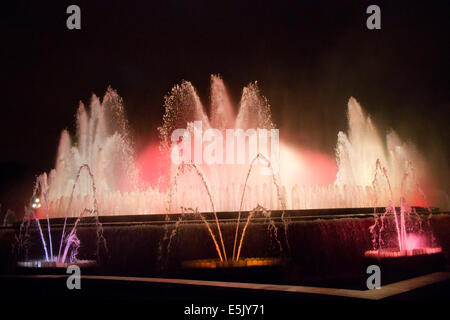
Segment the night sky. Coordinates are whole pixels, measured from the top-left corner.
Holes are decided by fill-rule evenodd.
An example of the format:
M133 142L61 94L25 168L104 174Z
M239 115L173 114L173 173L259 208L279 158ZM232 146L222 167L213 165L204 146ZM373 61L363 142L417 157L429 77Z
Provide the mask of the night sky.
M346 130L346 105L350 96L354 96L373 117L382 132L393 127L404 140L412 140L428 158L445 189L449 190L449 175L450 139L448 127L450 103L449 84L450 67L449 62L449 1L297 1L290 3L279 1L77 1L14 1L2 4L2 61L3 85L1 122L0 201L3 205L0 218L8 207L20 211L29 196L35 176L54 167L57 146L61 130L66 128L75 133L75 114L80 100L88 104L92 92L102 97L109 84L123 97L137 151L156 139L163 112L163 99L173 86L184 79L193 82L204 104L208 107L210 74L221 74L233 101L238 104L243 86L257 79L262 92L271 103L274 120L280 128L281 136L301 145L333 154L338 130ZM381 30L367 30L366 25L366 7L375 3L381 7ZM76 3L81 9L81 30L67 30L66 25L66 7Z

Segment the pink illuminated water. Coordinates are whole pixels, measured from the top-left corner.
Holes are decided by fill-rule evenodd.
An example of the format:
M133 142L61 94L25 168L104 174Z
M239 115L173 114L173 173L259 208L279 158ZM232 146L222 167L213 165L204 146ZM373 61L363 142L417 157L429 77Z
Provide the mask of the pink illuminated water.
M415 177L415 172L410 161L407 167L408 171L404 173L401 185L401 192L399 201L400 207L396 207L394 195L390 179L385 168L381 166L380 161L376 161L376 170L373 181L374 189L378 178L384 177L391 198L385 212L379 216L375 213L375 222L369 229L372 235L373 250L366 251L365 255L369 257L390 257L407 256L419 254L432 254L441 252L441 248L437 247L435 243L430 221L432 214L431 210L428 206L428 216L420 215L407 202L404 196L404 189L409 176ZM423 198L425 204L427 200L417 180L414 184Z

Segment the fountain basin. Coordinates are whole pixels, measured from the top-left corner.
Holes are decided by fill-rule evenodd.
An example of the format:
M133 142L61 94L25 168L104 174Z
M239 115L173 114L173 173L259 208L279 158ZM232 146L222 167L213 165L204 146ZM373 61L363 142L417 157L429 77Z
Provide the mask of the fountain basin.
M364 255L364 265L366 270L369 265L376 265L380 267L381 273L381 283L385 284L399 281L433 272L444 271L446 263L445 255L440 247L436 247L434 248L421 248L410 250L406 250L400 251L392 249L387 249L366 251Z
M222 261L215 259L205 259L186 261L181 264L185 268L201 268L199 269L208 268L233 268L256 267L263 267L274 266L283 264L282 259L278 258L246 258L238 260L232 260Z
M65 263L53 261L37 260L33 260L29 261L21 261L16 264L20 267L29 268L63 268L67 268L71 265L76 265L80 267L80 268L93 267L97 264L95 260L80 260L76 262L70 263Z
M441 253L443 248L439 247L434 247L432 248L419 248L408 250L400 250L402 251L392 249L372 250L366 251L364 255L369 258L390 258L401 257L421 255L427 255Z
M66 271L69 266L74 265L78 266L84 271L90 271L94 270L98 266L97 261L93 260L79 260L75 262L71 263L66 263L53 261L39 260L31 260L27 261L19 261L17 264L17 271L27 274L66 274Z
M283 223L279 220L280 212L271 212L279 232L278 238L267 231L267 224L257 218L253 219L249 225L242 248L242 257L281 257L280 253L288 259L284 266L249 267L239 268L188 268L187 262L218 257L203 221L185 218L186 223L180 223L171 243L170 252L167 251L167 242L163 241L167 230L170 235L180 215L169 215L170 221L165 221L166 215L145 215L100 217L108 247L108 254L102 254L94 271L88 271L104 275L110 275L181 278L186 279L194 277L200 280L207 277L214 279L213 273L217 273L219 277L226 278L222 274L235 270L242 274L247 269L248 278L242 277L244 282L249 282L248 277L253 282L355 288L366 288L365 283L368 276L366 272L368 257L363 256L367 249L372 247L371 235L367 231L373 223L373 208L353 208L349 209L331 209L288 211L286 213L290 220L288 227L288 237L291 251L278 251L277 238L286 249ZM48 271L43 268L18 268L16 257L12 255L11 247L14 243L18 227L0 229L0 274L18 274L30 273L34 270ZM79 258L96 260L93 254L96 250L97 238L95 231L95 222L92 217L86 217L77 228L77 235L84 246ZM450 214L434 214L431 220L437 241L446 255L450 250ZM38 230L33 226L30 230L30 239L29 258L20 260L42 260L43 251ZM235 225L227 222L236 217L236 212L218 212L219 222L223 222L222 229L226 243L231 244L235 233ZM60 239L62 219L51 219L53 239ZM341 284L341 280L351 279L351 285ZM69 218L68 223L69 227L74 223L75 218ZM205 218L210 220L214 217L207 212ZM378 264L376 257L370 264ZM386 278L382 268L382 281ZM275 276L277 272L280 277L276 281ZM255 274L260 274L259 282ZM243 213L244 220L248 213ZM89 272L81 269L83 274ZM163 249L160 253L161 243ZM58 272L54 269L49 271Z
M222 261L218 259L203 259L186 261L182 262L183 276L194 279L238 282L261 282L262 278L266 282L276 282L283 278L285 262L282 258L258 257L253 257L251 258L243 258L237 261L233 260Z

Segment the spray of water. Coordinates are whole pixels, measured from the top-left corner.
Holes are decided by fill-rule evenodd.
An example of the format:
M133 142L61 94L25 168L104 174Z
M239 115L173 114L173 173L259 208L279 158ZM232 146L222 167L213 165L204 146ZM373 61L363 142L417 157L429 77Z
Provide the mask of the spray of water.
M200 178L209 198L212 210L215 220L217 229L219 234L219 238L221 243L222 253L223 251L223 257L225 261L227 260L227 256L224 243L221 229L217 214L215 208L213 198L212 198L209 186L203 173L195 164L188 164L188 166L192 167Z
M46 262L50 260L47 247L47 243L46 243L40 223L38 218L37 218L35 213L34 210L29 209L27 210L31 210L30 213L36 222L40 235L43 246Z
M48 208L46 205L46 211L47 225L49 241L50 250L51 254L49 256L47 244L39 220L36 215L35 211L31 209L33 206L31 203L32 201L34 204L39 187L41 187L41 192L45 192L43 188L44 187L42 181L41 177L39 177L34 186L31 201L30 199L30 206L25 208L25 212L24 221L28 216L32 216L36 223L40 234L41 240L43 247L46 261L53 259L52 248L50 225L48 214Z
M217 241L215 236L208 221L206 219L198 210L199 209L186 208L182 208L183 212L190 212L200 216L200 217L202 221L205 225L212 239L219 258L222 263L224 260L223 255L222 257L222 252Z
M38 183L40 187L41 191L42 198L44 199L45 208L45 212L47 223L48 240L50 252L50 256L53 260L53 246L50 228L49 211L47 196L48 186L45 184L46 182L45 176L46 177L45 172L44 174L38 177Z
M256 208L250 211L246 222L243 229L242 234L240 238L238 249L236 257L236 261L240 260L239 259L242 246L246 231L250 221L256 212L260 211L262 212L266 212L267 210L261 206L259 204Z
M106 240L103 235L103 228L101 222L99 221L98 204L96 198L96 188L94 176L88 164L83 164L79 169L73 185L71 195L69 199L69 205L67 208L66 215L64 221L57 260L64 262L66 255L61 256L63 243L69 241L70 234L66 237L65 232L67 221L68 215L73 199L77 184L80 178L82 171L86 170L91 180L92 184L92 190L94 202L94 210L96 227L97 239L97 257L99 257L100 244L104 244L103 245L107 251ZM84 210L82 213L84 214L93 211L88 211ZM77 224L80 218L80 216L77 220ZM76 229L74 227L73 231Z
M264 161L264 162L272 173L273 181L277 189L278 200L281 204L283 210L282 219L285 223L284 228L285 226L285 234L287 234L287 223L284 218L284 213L286 208L285 203L285 199L281 193L280 188L275 176L273 169L269 160L262 154L258 153L256 157L251 161L245 180L243 187L236 226L234 242L233 249L233 254L232 258L235 259L235 253L238 235L241 216L244 200L245 192L247 188L247 184L254 165L256 161L260 159ZM251 218L250 213L244 228L245 231ZM258 204L256 208L264 208ZM236 259L237 261L239 257L239 252ZM253 215L255 208L252 212L252 216ZM242 236L241 238L241 244L242 242ZM245 233L243 230L243 234ZM288 243L288 241L285 242Z
M369 229L372 235L373 249L371 256L375 251L379 256L384 248L392 251L393 247L389 243L389 235L386 228L386 218L392 214L395 225L395 236L397 239L397 253L390 252L389 254L404 254L401 252L411 252L419 248L433 252L440 249L436 247L432 230L429 223L427 233L423 228L422 219L415 209L410 207L406 199L406 185L409 177L414 177L414 169L410 161L408 164L406 173L405 171L401 182L400 211L399 216L394 202L394 198L387 169L381 166L379 159L376 163L376 169L373 181L373 186L376 190L378 172L382 172L391 195L388 206L383 214L379 216L374 211L375 222ZM423 236L425 233L430 234L430 240L428 244L424 240ZM432 210L428 208L429 212L428 219L430 222ZM418 189L420 190L420 186L415 182Z
M386 168L382 168L382 171L386 179L387 184L391 195L391 199L389 201L389 205L394 215L396 229L397 231L398 243L400 251L403 250L404 246L404 239L403 234L401 231L396 210L392 189Z
M15 241L12 248L12 256L18 257L24 256L26 261L28 259L29 249L31 244L29 230L31 223L31 210L28 210L25 206L24 210L25 214L23 219L19 227L19 233L15 235Z
M85 209L76 220L73 227L71 231L68 235L65 240L66 244L61 259L57 258L59 262L65 262L66 260L69 249L72 247L72 249L71 258L69 262L74 262L76 259L77 252L80 245L80 241L76 235L76 229L78 224L83 217L89 214L92 214L92 210L86 209Z

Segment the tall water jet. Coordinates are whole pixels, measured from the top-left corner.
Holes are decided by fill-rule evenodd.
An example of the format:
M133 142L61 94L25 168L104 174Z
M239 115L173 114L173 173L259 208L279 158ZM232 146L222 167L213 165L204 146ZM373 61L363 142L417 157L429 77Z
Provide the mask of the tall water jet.
M89 113L81 102L77 112L77 131L76 138L73 142L66 130L62 130L57 156L55 168L49 173L48 177L42 176L48 186L48 199L53 205L53 216L61 215L70 195L72 191L71 188L75 181L79 168L87 163L98 182L98 194L105 195L120 191L123 192L135 188L137 181L137 172L134 166L133 149L129 139L127 124L121 99L114 90L109 87L101 103L94 94L91 100ZM87 173L82 172L73 195L75 198L88 196L92 201L93 197L90 178ZM75 216L81 211L79 206L75 205L68 216Z
M399 198L402 194L401 187L404 173L407 171L408 162L413 162L420 170L418 179L423 180L429 171L426 167L423 157L419 154L411 143L406 143L402 142L397 134L393 130L389 131L383 139L369 116L365 114L360 104L352 96L348 103L348 109L347 113L349 129L347 133L339 132L336 149L336 156L338 167L335 184L339 186L353 186L372 187L373 174L376 170L377 161L379 161L389 174L392 190L385 189L378 197L376 205L383 206L391 197ZM416 192L413 184L409 180L404 187L404 194ZM411 200L417 199L417 193L408 195Z
M211 77L211 126L220 130L228 128L233 128L235 125L235 120L234 109L229 98L224 82L219 76L213 75Z
M234 109L227 94L223 81L220 77L212 75L211 80L211 121L209 120L197 94L190 83L184 81L180 86L175 86L170 95L165 99L166 113L163 119L163 124L159 129L162 139L162 144L164 148L170 149L174 144L170 139L170 135L177 129L186 128L189 134L188 138L183 135L182 139L189 139L193 136L193 142L189 140L188 146L183 148L183 152L187 151L190 155L189 161L194 162L204 172L211 184L214 201L221 210L238 210L239 206L238 200L242 183L241 177L244 176L253 157L247 156L248 150L244 150L246 159L243 163L235 163L236 155L232 156L231 163L224 161L227 155L220 153L221 160L216 163L208 163L195 151L198 135L202 139L203 131L213 128L218 135L225 137L220 143L222 148L229 143L235 145L237 139L236 136L227 136L226 131L230 129L237 129L244 130L270 129L274 128L270 115L270 108L266 100L260 93L256 83L244 88L236 119L234 115ZM191 189L198 190L198 181L188 173L179 178L177 184L184 186L182 192ZM261 186L265 183L271 185L270 178L257 174L252 184ZM186 203L190 206L198 207L200 211L208 210L199 195L195 195L196 203ZM173 177L177 174L177 164L172 165ZM247 204L246 210L256 206L256 202ZM231 191L235 195L231 198L222 198ZM185 202L174 207L186 206ZM208 146L205 146L200 150L201 154Z

